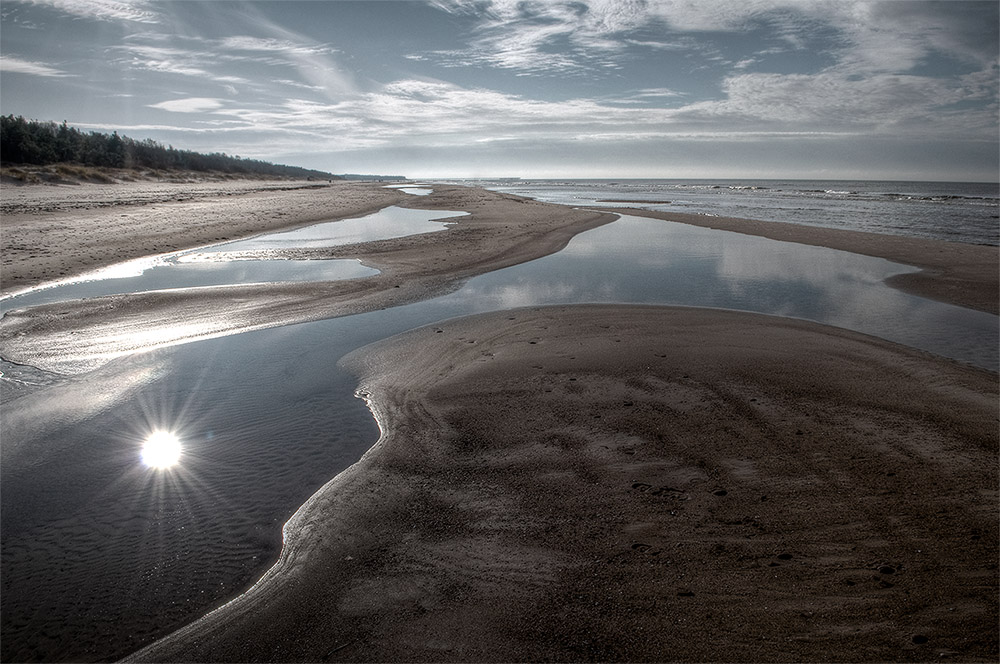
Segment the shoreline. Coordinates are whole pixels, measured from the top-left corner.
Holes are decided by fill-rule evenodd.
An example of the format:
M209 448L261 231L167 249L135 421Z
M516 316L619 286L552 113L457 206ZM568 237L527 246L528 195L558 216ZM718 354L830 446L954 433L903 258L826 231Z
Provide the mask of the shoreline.
M749 643L721 643L738 612L754 614L757 588L740 586L745 574L785 601L775 620L753 623L771 639L773 658L806 659L856 646L871 660L920 655L915 635L967 658L996 659L984 623L996 619L996 602L980 598L996 554L996 375L858 334L801 321L725 311L620 305L585 305L499 312L444 322L356 351L350 359L384 434L375 447L306 502L285 526L281 558L249 592L127 659L272 660L662 659L665 651L687 659L759 659ZM133 335L206 320L206 328L183 330L168 343L394 306L447 291L471 276L557 251L577 233L614 220L613 214L568 208L474 188L436 185L430 196L415 197L376 185L354 185L361 209L395 197L406 207L471 212L447 231L331 249L326 257L360 258L384 273L364 280L112 297L9 313L0 324L0 355L72 374L136 350ZM149 230L178 210L215 232L224 227L220 213L252 200L262 232L327 220L335 186L313 190L211 195L205 199L149 204ZM941 570L954 575L953 604L975 595L975 607L939 617L928 589ZM114 222L122 207L88 212L108 223L93 233L105 243L102 261L133 245ZM846 514L865 513L863 554L842 550L862 525L794 521L825 513L830 503ZM691 613L706 625L692 633L673 623L667 644L642 639L662 626L642 617ZM770 500L718 506L718 492L767 495ZM656 572L682 575L651 596L648 572L668 559ZM793 470L808 477L808 491L780 459L797 455L803 442L809 455ZM912 610L896 631L874 619L902 607ZM867 627L842 607L861 602L877 626ZM702 561L737 553L713 579ZM763 444L770 467L763 473L747 440ZM796 570L791 581L771 581L772 564ZM936 553L930 563L912 558L917 543ZM98 357L66 363L64 356L96 348ZM830 441L843 441L855 456L831 452ZM979 637L965 637L955 625L972 622ZM784 647L789 624L806 631ZM665 506L685 516L675 523L663 521ZM795 509L788 515L774 505L779 494ZM39 209L34 225L44 227L54 217ZM668 546L679 541L687 559L682 563ZM319 616L330 620L312 630L302 626ZM951 549L963 551L958 563L942 556ZM677 505L662 503L676 493L687 497ZM757 538L771 548L755 548L742 540ZM667 455L663 442L686 446ZM877 544L887 527L896 539ZM922 533L909 538L898 523ZM738 367L739 382L722 372ZM671 412L665 429L655 417ZM901 481L919 492L907 498ZM793 601L803 586L814 592ZM635 634L616 646L616 635Z
M581 305L522 309L471 316L413 330L355 351L341 361L356 373L384 434L361 460L317 492L285 526L281 558L248 593L129 657L125 661L645 661L797 661L935 659L942 653L966 661L994 661L997 654L996 377L992 374L841 329L777 317L697 308Z
M416 196L375 185L343 185L357 194L333 209L341 184L321 189L322 200L312 191L256 195L220 201L239 212L247 198L257 205L255 215L268 221L253 234L305 225L313 221L362 215L392 204L416 209L465 211L470 214L452 219L448 230L308 252L310 258L354 258L381 272L371 277L329 282L292 282L120 295L34 307L27 311L12 310L0 320L0 357L64 375L87 372L119 356L152 348L245 331L358 313L418 301L453 289L472 276L535 259L562 249L575 234L613 221L617 215L569 208L473 188L436 185L431 195ZM115 235L118 212L97 210L91 220L97 226L89 237L107 245L107 254L116 258L140 245ZM200 237L218 232L232 215L220 214L218 198L166 207L167 212L182 210L191 224L211 220ZM29 261L29 242L21 240L15 231L4 233L4 243L22 258L11 262L10 271ZM188 246L198 246L206 242L186 239ZM166 248L173 250L184 248L177 241ZM287 205L289 194L299 208ZM55 251L64 258L62 247ZM53 224L41 222L43 229Z
M0 272L0 296L47 282L72 277L120 262L324 221L363 215L408 200L406 194L372 183L338 182L334 184L279 180L236 180L224 182L166 183L123 183L104 185L53 186L47 185L4 186L0 200L4 230L0 248L5 258Z
M315 251L290 252L288 258L352 258L381 271L377 276L333 282L295 282L121 295L35 307L25 314L13 310L0 319L0 357L61 374L79 374L119 356L147 349L263 328L352 314L418 301L454 289L470 277L559 251L577 233L613 221L617 214L631 214L861 253L924 268L922 272L898 275L888 280L889 285L927 297L996 314L1000 276L996 248L787 224L616 208L577 209L466 186L436 185L430 196L412 196L377 183L329 183L249 182L200 185L101 185L72 186L73 196L59 187L39 188L31 195L38 200L5 200L6 209L21 210L4 216L2 294L55 277L63 278L129 259L330 220L364 215L389 205L470 212L447 231ZM87 196L74 195L87 186Z
M993 314L1000 314L1000 246L976 245L848 230L737 218L654 211L634 208L594 208L597 209L758 236L776 240L823 247L880 258L920 268L920 272L897 275L885 281L888 285L908 293Z

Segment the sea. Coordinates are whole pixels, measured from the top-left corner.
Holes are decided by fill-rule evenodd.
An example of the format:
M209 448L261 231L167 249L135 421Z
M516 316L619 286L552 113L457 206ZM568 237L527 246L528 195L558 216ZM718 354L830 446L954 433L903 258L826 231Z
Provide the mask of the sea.
M1000 183L808 180L580 179L507 179L450 180L446 182L480 186L491 190L572 206L635 207L662 211L791 223L993 246L1000 246Z

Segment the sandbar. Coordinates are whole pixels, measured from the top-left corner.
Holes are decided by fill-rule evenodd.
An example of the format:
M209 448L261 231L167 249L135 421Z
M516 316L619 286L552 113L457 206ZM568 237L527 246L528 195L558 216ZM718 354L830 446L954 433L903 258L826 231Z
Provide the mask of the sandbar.
M603 208L610 212L640 216L765 237L776 240L831 248L880 258L921 268L919 272L900 274L887 279L887 284L909 293L944 302L996 314L1000 313L1000 249L996 246L971 244L787 223L627 208Z
M577 233L616 220L615 214L581 210L468 187L435 185L432 195L416 196L374 183L336 183L329 185L234 193L210 193L196 200L15 214L3 221L4 264L8 271L3 288L38 284L46 264L57 264L64 277L139 256L201 246L214 241L366 214L393 204L412 208L463 211L470 214L454 219L446 231L304 252L283 257L316 258L355 258L381 272L376 276L332 282L275 283L117 295L8 311L0 322L0 354L6 359L63 374L84 373L123 355L167 345L267 327L365 312L424 299L459 287L467 278L557 252ZM36 256L48 256L36 265Z
M506 311L441 322L368 346L346 357L381 424L383 437L359 462L326 485L285 525L282 558L253 589L221 608L132 656L127 661L901 661L996 661L998 653L997 375L851 332L802 321L735 312L690 308L582 305Z

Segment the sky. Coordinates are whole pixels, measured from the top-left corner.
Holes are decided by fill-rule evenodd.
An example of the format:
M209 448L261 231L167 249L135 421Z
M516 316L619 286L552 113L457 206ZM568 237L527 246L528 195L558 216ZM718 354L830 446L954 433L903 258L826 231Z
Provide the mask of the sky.
M3 0L0 6L0 112L159 142L182 149L224 153L340 173L399 174L414 178L503 177L546 178L765 178L998 181L999 2L888 0L505 0L315 1Z

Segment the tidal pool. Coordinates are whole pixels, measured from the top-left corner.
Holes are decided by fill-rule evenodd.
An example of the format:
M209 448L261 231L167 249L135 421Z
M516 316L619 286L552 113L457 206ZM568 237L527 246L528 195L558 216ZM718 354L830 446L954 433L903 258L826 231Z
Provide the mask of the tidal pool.
M376 275L378 271L352 259L286 260L277 252L301 249L318 249L446 230L449 224L445 220L466 215L466 212L415 210L391 206L363 217L320 223L289 231L265 234L243 240L228 242L195 249L128 261L68 280L31 289L0 299L0 312L57 302L127 293L146 292L158 290L274 282L329 281L359 278Z
M403 185L387 185L386 188L390 188L397 189L405 193L413 195L423 196L431 194L434 190L432 188L410 184Z
M268 234L242 240L219 244L191 253L191 255L218 253L261 252L300 249L315 249L403 237L413 235L446 230L450 224L447 220L466 215L468 212L419 210L391 206L364 217L320 223L293 230Z
M351 259L303 260L256 259L185 261L175 255L157 260L142 262L131 276L121 276L127 273L124 265L112 276L101 276L100 272L94 273L93 279L69 282L56 286L31 290L0 300L0 312L44 304L127 293L147 292L161 290L275 282L312 281L330 281L360 278L379 274L378 270L362 265L360 261Z
M722 307L805 318L864 332L997 370L997 317L907 295L883 285L884 278L911 268L863 256L643 218L627 217L579 236L558 254L471 279L452 293L431 300L365 314L246 333L162 349L117 360L92 373L69 380L34 374L35 390L5 403L0 464L0 505L4 660L116 658L191 620L246 588L277 558L281 525L320 486L357 460L378 438L378 428L362 400L354 398L355 380L337 367L338 359L355 348L410 328L476 312L533 305L596 302L624 302ZM160 469L143 463L143 446L155 432L168 432L182 447L177 463Z

